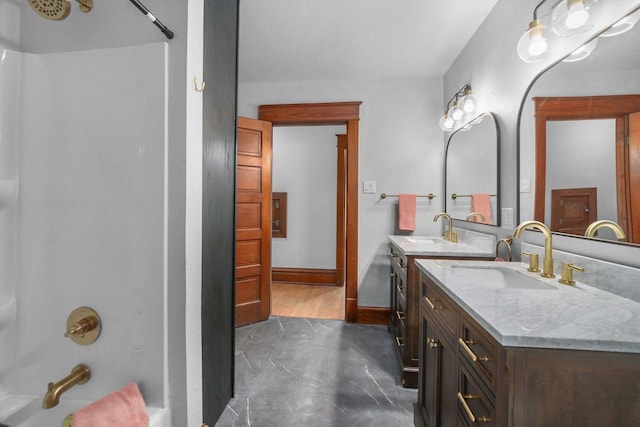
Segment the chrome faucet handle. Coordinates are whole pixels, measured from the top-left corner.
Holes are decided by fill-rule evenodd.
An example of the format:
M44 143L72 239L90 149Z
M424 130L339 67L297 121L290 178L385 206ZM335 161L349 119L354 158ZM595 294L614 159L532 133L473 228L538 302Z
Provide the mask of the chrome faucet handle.
M529 267L527 270L531 272L539 272L541 271L539 267L539 255L536 253L523 252L523 255L525 255L529 257Z
M573 279L573 270L584 272L584 268L575 265L567 262L563 262L562 265L562 270L561 279L558 279L560 283L568 285L575 285L576 282Z

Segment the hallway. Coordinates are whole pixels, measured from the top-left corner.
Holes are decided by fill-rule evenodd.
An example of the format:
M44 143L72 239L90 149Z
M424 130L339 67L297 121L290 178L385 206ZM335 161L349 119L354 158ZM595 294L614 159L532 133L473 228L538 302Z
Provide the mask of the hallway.
M302 317L318 319L323 319L344 320L345 306L345 288L333 286L304 285L296 284L273 282L271 286L271 314L275 316L298 317Z
M236 329L236 346L235 359L236 367L235 398L230 401L216 426L225 427L238 427L245 426L268 427L309 426L317 427L364 426L413 426L413 404L417 399L417 390L402 388L399 379L399 370L390 336L384 326L348 324L342 321L272 316L269 320Z

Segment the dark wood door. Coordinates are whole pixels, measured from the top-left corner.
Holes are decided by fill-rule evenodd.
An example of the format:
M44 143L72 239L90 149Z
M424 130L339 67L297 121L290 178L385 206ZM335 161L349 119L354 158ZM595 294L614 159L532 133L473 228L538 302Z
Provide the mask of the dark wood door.
M214 426L233 394L234 378L234 248L234 230L235 212L234 205L235 183L236 122L237 38L239 0L206 0L204 6L204 69L203 80L207 82L207 88L203 95L203 146L202 269L201 311L202 331L202 388L203 422Z
M588 188L560 189L552 190L551 231L577 235L584 235L587 227L593 222L597 220L597 188L592 187Z
M236 182L236 304L235 324L239 326L268 319L270 312L271 250L271 207L272 197L271 178L272 156L272 126L269 122L239 117L238 123L237 175Z

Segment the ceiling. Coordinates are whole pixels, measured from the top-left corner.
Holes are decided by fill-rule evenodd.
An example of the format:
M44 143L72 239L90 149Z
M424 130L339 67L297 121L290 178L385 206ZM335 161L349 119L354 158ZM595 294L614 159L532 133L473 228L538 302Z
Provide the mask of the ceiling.
M439 77L444 75L452 63L498 0L240 0L239 79L241 83L260 82L427 77Z

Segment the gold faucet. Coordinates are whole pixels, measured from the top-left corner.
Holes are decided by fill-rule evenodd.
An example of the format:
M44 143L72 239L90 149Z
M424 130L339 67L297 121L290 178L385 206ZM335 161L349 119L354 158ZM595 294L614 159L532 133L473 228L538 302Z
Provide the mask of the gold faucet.
M444 236L443 234L444 239L448 241L453 243L457 243L457 233L453 232L452 225L452 219L450 215L444 212L443 212L436 214L433 221L435 222L441 217L443 217L448 220L449 225L448 229L444 231Z
M589 225L585 232L585 237L594 237L597 230L603 227L609 228L613 230L618 240L623 240L626 236L621 226L613 221L609 220L600 220L596 221Z
M563 262L562 265L562 270L561 279L558 279L560 283L568 285L574 285L577 283L573 279L573 270L577 271L584 272L584 268L575 265L567 262Z
M499 253L499 249L501 244L504 243L508 249L508 253L509 255L508 260L512 262L512 248L511 246L513 242L513 237L511 236L506 237L508 238L504 238L497 241L496 248L496 260L500 260Z
M543 265L543 269L541 276L549 278L554 277L553 269L552 246L552 236L551 232L547 226L541 222L534 220L528 220L530 221L525 221L518 225L514 231L513 236L515 238L519 238L522 233L525 229L532 228L537 229L542 232L545 238L545 252Z
M88 367L80 364L73 368L70 374L55 384L52 382L48 382L48 389L44 397L42 404L42 409L49 409L57 405L62 394L77 384L84 384L89 380L91 375Z
M471 212L471 213L467 215L466 220L469 221L474 217L478 217L484 223L486 223L486 219L482 213L478 212Z

